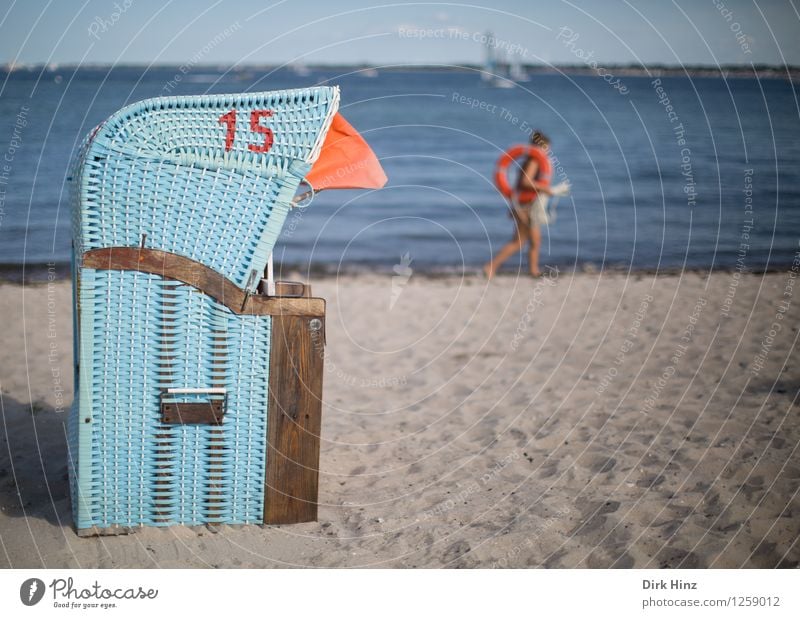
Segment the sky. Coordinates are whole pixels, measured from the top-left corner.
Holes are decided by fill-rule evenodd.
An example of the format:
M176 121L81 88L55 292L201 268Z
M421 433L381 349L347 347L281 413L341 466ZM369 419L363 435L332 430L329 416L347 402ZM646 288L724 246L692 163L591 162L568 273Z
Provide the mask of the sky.
M800 17L797 0L497 0L490 3L422 2L344 0L323 2L315 0L0 0L0 62L7 64L181 64L193 59L195 64L232 65L299 63L314 64L477 64L483 62L485 33L492 32L498 57L533 64L580 64L591 61L606 65L635 63L676 65L759 64L800 64Z

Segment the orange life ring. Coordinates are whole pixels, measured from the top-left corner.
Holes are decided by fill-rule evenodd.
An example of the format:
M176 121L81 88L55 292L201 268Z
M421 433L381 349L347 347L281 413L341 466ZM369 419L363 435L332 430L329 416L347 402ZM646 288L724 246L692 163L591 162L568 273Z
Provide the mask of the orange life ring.
M497 187L501 194L510 199L516 191L509 184L507 172L510 165L523 155L535 159L538 164L537 181L549 186L551 173L551 163L544 149L540 147L531 145L514 145L502 154L496 164L494 179ZM518 198L521 203L529 202L536 198L537 191L519 192Z

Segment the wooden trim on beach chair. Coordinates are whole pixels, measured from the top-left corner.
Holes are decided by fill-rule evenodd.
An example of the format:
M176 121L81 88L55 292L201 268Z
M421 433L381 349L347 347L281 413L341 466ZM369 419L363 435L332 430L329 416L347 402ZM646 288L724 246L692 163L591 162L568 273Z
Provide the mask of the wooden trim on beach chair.
M319 465L324 355L324 319L286 315L273 317L269 381L269 413L264 500L264 524L285 524L316 521L318 509Z
M168 279L180 281L196 288L224 305L237 315L255 315L323 317L325 313L325 300L321 298L295 297L270 297L250 294L216 271L201 263L181 255L154 249L134 247L111 247L86 251L82 257L84 268L115 270L130 270L158 275Z

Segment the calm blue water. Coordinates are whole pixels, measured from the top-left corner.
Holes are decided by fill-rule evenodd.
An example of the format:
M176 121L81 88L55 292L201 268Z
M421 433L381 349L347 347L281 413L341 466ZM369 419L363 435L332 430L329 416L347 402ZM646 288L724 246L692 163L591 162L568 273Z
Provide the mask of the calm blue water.
M366 137L382 161L390 181L381 192L323 192L300 218L290 219L276 253L284 262L302 265L393 265L408 251L416 268L472 268L484 262L509 236L512 225L491 180L495 159L509 144L526 141L529 125L541 128L552 137L552 149L574 191L558 203L558 219L545 233L544 262L566 267L590 264L628 268L733 267L748 215L745 210L745 169L752 169L753 224L744 263L755 270L789 264L800 239L800 123L796 94L787 80L772 80L663 77L662 84L678 118L672 123L649 78L621 77L630 94L625 96L598 77L538 75L510 90L485 86L477 74L448 72L384 72L373 78L316 71L301 77L289 71L228 73L196 66L171 93L176 94L267 90L326 82L342 86L342 112ZM0 161L0 264L63 262L69 260L69 232L68 164L80 139L96 124L127 103L161 94L178 69L116 68L0 73L0 150L12 160ZM12 151L16 117L26 106L28 110ZM482 109L459 101L461 95L484 104ZM675 127L683 124L685 144L679 144Z

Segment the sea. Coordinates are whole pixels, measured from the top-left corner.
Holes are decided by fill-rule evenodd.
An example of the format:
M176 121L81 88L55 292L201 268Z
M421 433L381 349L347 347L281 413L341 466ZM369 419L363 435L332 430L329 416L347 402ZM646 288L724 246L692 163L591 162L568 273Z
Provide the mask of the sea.
M760 272L790 267L800 249L800 104L795 86L788 78L625 74L610 78L559 71L518 76L515 81L486 81L479 70L319 68L299 67L268 68L97 66L75 68L51 66L0 72L0 271L13 276L50 267L65 277L70 259L70 164L84 135L122 106L148 97L274 90L323 84L341 86L341 113L362 133L377 154L390 180L380 191L337 190L319 193L308 207L291 215L275 249L276 262L287 267L323 272L389 270L398 265L429 273L475 272L511 237L513 226L507 203L492 180L497 159L510 145L527 142L534 128L550 136L555 182L568 181L572 191L554 204L555 219L543 232L541 263L562 269L610 269L626 271L734 270ZM523 253L506 265L509 273L524 268L526 257Z

